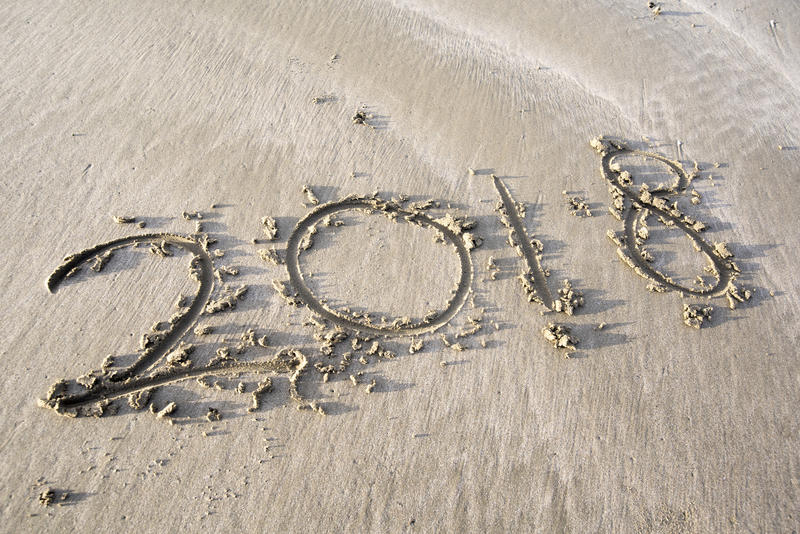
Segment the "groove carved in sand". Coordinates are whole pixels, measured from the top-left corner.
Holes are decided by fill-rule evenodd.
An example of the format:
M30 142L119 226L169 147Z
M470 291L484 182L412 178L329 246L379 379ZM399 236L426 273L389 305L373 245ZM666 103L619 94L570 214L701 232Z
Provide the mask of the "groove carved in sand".
M282 349L271 360L241 362L230 357L218 359L200 367L155 368L176 346L204 312L213 313L207 309L214 286L215 271L213 261L208 251L208 240L203 241L184 236L171 234L147 234L126 237L107 242L66 257L64 261L47 280L47 287L52 292L86 262L101 258L107 261L113 251L132 245L150 243L163 253L170 244L194 254L190 270L200 286L191 303L171 323L171 329L156 333L150 344L133 364L126 368L112 372L104 368L101 372L91 372L93 379L83 392L68 393L68 384L64 381L54 383L45 399L41 399L40 404L63 415L77 416L82 408L93 405L97 408L92 413L101 414L109 402L123 396L148 391L155 387L195 377L271 372L276 373L290 373L290 396L302 405L320 411L314 403L307 405L297 390L297 380L309 365L306 357L297 349Z
M111 381L121 381L145 370L161 359L184 335L202 313L208 301L214 286L213 277L214 268L212 259L201 243L191 238L173 234L146 234L122 238L103 243L66 257L64 263L58 267L47 280L47 286L52 294L74 269L89 260L130 245L151 243L160 246L164 243L181 248L193 254L198 270L199 288L190 305L188 311L173 324L164 337L146 349L132 365L110 377Z
M522 276L530 275L533 279L533 286L537 300L549 310L553 309L553 301L540 260L540 252L535 249L525 229L520 212L520 209L512 197L504 182L499 177L492 175L493 182L502 202L502 209L498 208L501 215L501 220L509 229L509 242L526 262L528 269Z
M286 262L290 283L300 300L314 313L340 327L368 334L388 336L398 336L415 335L435 331L449 322L459 311L467 300L472 284L473 269L471 257L464 236L420 211L403 209L398 203L381 199L376 196L368 197L350 196L338 201L321 205L312 211L299 221L288 240ZM444 310L414 323L401 325L390 325L370 324L358 320L326 305L310 290L302 274L299 263L301 251L306 248L304 244L309 233L313 233L318 222L337 213L351 210L361 210L369 214L379 212L395 220L402 219L406 222L436 231L454 246L459 257L461 272L454 296L450 300Z
M492 174L493 184L499 195L501 200L496 207L501 221L508 229L508 243L526 263L527 268L520 274L519 278L530 302L539 302L548 310L573 315L575 309L584 305L583 295L578 291L573 289L569 279L563 280L563 287L558 290L559 299L553 299L547 281L548 274L541 264L542 243L529 237L523 222L525 210L524 204L516 202L505 184L500 178ZM570 336L570 327L561 324L550 323L542 329L542 335L558 349L574 352L578 339Z
M671 205L667 202L680 194L689 186L691 178L680 163L655 153L633 149L601 137L591 141L591 145L602 157L602 172L609 185L609 189L613 200L610 212L625 224L622 235L609 231L609 236L618 247L618 256L639 275L651 282L648 287L653 291L673 290L689 296L715 296L728 295L730 303L734 297L741 302L738 291L734 283L739 268L730 259L732 255L723 243L710 244L699 233L705 229L704 224L680 212L675 203ZM641 246L647 236L646 226L642 232L642 222L648 212L657 216L663 224L679 229L689 237L697 250L703 253L712 265L707 269L716 279L714 286L704 286L699 288L687 287L676 283L650 265L648 253ZM663 189L650 189L644 184L638 193L631 189L630 174L614 162L615 157L627 154L636 155L662 162L677 176L674 186Z

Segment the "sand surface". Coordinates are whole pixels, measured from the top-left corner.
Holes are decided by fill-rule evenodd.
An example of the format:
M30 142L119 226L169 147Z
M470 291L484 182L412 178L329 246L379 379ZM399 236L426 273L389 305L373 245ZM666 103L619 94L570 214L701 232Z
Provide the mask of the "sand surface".
M656 17L643 1L368 1L343 2L4 2L0 10L0 248L3 258L0 323L0 532L177 532L793 532L800 524L800 366L798 355L800 277L797 273L800 140L800 6L789 1L664 1ZM588 143L599 134L699 171L690 188L671 198L686 215L706 222L705 243L727 243L751 298L731 311L724 295L701 299L647 290L648 281L621 262L606 232L625 229L607 210L611 200L600 156ZM117 371L137 359L140 336L175 314L179 294L187 308L199 286L187 273L193 253L168 245L171 257L149 253L150 243L117 250L98 274L87 265L49 293L45 283L66 255L137 233L193 235L197 223L216 242L207 253L216 266L239 271L214 278L212 299L246 284L247 292L234 309L187 319L185 341L195 346L185 380L164 379L149 401L158 412L174 402L178 409L161 418L116 399L102 417L62 417L37 403L58 379L75 380L115 354ZM353 210L336 215L344 226L322 226L297 263L307 286L332 309L414 321L455 301L458 313L431 332L369 340L326 383L314 364L339 366L353 336L323 354L310 313L288 285L283 299L271 281L290 280L285 266L263 261L258 252L274 246L282 261L294 226L314 208L300 189L308 184L322 205L352 194L438 203L424 214L470 218L479 245L462 258L435 227ZM500 199L491 173L527 208L520 221L542 246L541 270L554 297L566 277L586 302L571 318L529 300L516 276L528 265L507 242L508 234L494 207ZM688 288L714 283L684 231L650 217L648 248L658 269ZM636 185L671 181L667 167L651 159L619 154ZM250 371L194 380L224 345ZM540 333L549 321L570 326L577 351L556 350ZM699 330L683 325L683 303L715 308ZM562 190L586 200L593 217L573 217ZM265 242L261 217L275 217L279 233L275 242ZM273 383L252 412L252 391L269 376ZM479 332L459 339L471 319L481 318ZM116 224L111 217L125 215L147 224ZM267 347L242 341L249 328ZM197 325L212 325L212 334L194 335ZM136 379L151 381L146 361ZM351 121L360 110L367 124ZM49 489L54 502L39 503Z

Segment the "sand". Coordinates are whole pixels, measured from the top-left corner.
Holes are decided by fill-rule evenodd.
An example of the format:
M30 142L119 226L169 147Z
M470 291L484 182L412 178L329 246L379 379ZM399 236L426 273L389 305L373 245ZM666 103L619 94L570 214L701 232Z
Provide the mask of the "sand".
M1 234L3 257L0 377L0 532L64 532L87 528L123 532L791 532L800 526L798 308L796 175L800 158L800 7L787 1L663 1L658 16L644 2L400 1L347 2L63 3L8 2L0 8ZM66 256L92 250L59 272Z

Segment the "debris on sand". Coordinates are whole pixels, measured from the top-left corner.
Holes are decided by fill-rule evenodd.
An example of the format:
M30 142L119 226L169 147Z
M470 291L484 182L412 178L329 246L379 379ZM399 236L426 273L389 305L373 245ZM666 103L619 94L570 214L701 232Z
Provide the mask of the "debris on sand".
M218 265L215 271L215 274L218 279L222 280L222 274L230 276L238 276L239 272L238 268L234 267L230 267L222 265Z
M200 336L208 335L212 333L214 328L210 325L202 325L204 326L199 326L194 329L194 334Z
M175 368L187 368L192 365L192 361L189 357L196 348L192 345L181 341L178 347L166 355L166 363L168 367Z
M70 278L74 276L80 272L82 266L78 265L66 272L65 278Z
M714 242L714 253L718 256L723 259L727 259L733 257L733 253L729 250L726 243L722 242Z
M87 389L92 389L98 386L102 381L102 376L95 371L91 371L79 376L75 382Z
M367 120L368 118L367 114L362 111L357 111L352 118L352 119L353 124L359 124L363 125L367 124Z
M100 272L110 260L113 254L113 250L109 250L104 253L95 257L93 260L93 263L90 268L96 272Z
M207 412L206 415L206 419L210 422L216 421L220 421L221 419L221 415L218 409L211 407L209 407Z
M149 404L151 397L152 392L154 388L148 389L143 389L128 395L128 403L131 408L135 410L140 410L144 408Z
M576 350L574 345L579 341L570 335L570 328L564 325L552 323L548 323L547 326L542 329L542 333L545 338L552 343L555 348L571 351Z
M278 236L278 228L276 220L274 218L267 216L261 218L261 222L263 227L263 231L268 241L274 241Z
M456 343L452 342L448 339L444 333L440 333L440 337L444 345L454 351L459 352L463 352L467 348L460 343Z
M711 321L713 307L694 304L684 304L682 313L684 324L697 329L701 328L705 320Z
M193 219L202 220L203 218L202 214L198 211L192 212L183 211L182 214L183 219L189 221Z
M250 407L248 407L248 412L253 412L259 409L261 396L265 393L271 390L272 386L272 380L269 376L263 380L264 381L259 382L256 388L252 393L252 402Z
M63 397L66 395L68 388L68 382L64 379L60 379L51 385L46 395L45 400L49 401Z
M135 222L135 217L123 216L116 215L112 216L113 219L116 224L130 224Z
M276 265L281 265L285 263L277 251L274 246L268 249L260 249L258 252L261 259L269 263Z
M751 299L752 291L747 289L742 289L740 292L738 287L732 283L731 283L728 288L726 295L728 303L730 309L736 309L738 303L742 303Z
M247 351L248 348L256 345L256 338L254 329L249 329L242 333L240 337L240 341L236 344L235 349L236 354L242 354Z
M319 205L319 200L311 188L307 185L303 185L302 192L305 196L308 203L312 205Z
M242 299L248 290L248 286L242 285L234 290L228 287L224 288L222 295L218 299L209 301L205 308L205 314L211 314L235 308L238 300Z
M583 306L585 302L583 295L572 287L570 281L564 278L562 286L558 291L559 299L554 301L553 306L554 311L558 312L562 312L570 316L574 314L575 309Z
M53 489L49 487L45 487L38 497L39 503L43 506L50 506L55 501L56 497L56 493Z
M208 365L211 366L216 365L220 363L231 362L235 361L235 358L231 355L229 346L222 346L217 348L215 352L215 356L209 361Z
M272 286L278 294L285 302L291 306L299 306L302 302L295 293L289 291L289 287L292 287L291 284L286 281L281 280L277 279L273 279Z
M166 242L166 240L162 240L160 244L157 245L152 243L149 250L152 254L163 257L172 256L172 252L169 249L169 243Z
M167 418L176 411L178 405L174 402L171 402L162 409L157 412L152 404L151 409L155 414L157 419L162 419Z
M489 276L491 280L496 280L497 275L500 270L495 261L495 259L493 256L489 256L486 265L486 269L490 272Z
M599 136L590 140L590 145L599 155L604 156L616 148L614 144L608 140L603 138L603 136Z
M568 206L569 206L571 215L578 217L591 217L592 215L589 206L581 196L570 196L566 190L561 193L565 198Z
M322 219L320 223L325 227L339 227L344 225L344 222L340 220L335 220L333 215L328 215Z

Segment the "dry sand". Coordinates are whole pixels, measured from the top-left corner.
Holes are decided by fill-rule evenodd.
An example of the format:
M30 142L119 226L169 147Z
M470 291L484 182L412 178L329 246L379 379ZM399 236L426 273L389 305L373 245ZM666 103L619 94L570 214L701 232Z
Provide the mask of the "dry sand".
M643 1L370 1L345 2L135 2L5 2L0 9L0 168L3 268L0 348L0 532L68 532L86 528L120 532L210 531L289 532L793 532L800 523L800 366L798 362L797 173L800 161L800 7L786 1L663 1L656 17ZM352 194L370 197L377 189L382 200L375 213L347 209L294 239L300 255L288 257L307 285L298 297L284 265L293 227L313 209ZM204 252L152 238L89 261L73 276L44 284L66 255L145 232L217 239ZM697 175L686 191L657 191L674 180L666 164L621 152L615 172L588 142L598 135L656 154ZM628 224L613 218L607 181L625 180L630 171L633 195L668 196L669 203L645 221L626 203ZM695 219L709 225L699 235L725 280L741 269L735 310L686 236ZM608 230L624 250L654 257L627 261L645 275L649 264L665 278L654 285L621 262ZM502 223L496 210L499 182L524 210ZM338 316L364 322L367 314L377 336L336 331ZM313 292L334 321L320 329L302 299ZM61 417L36 401L70 412L73 408L102 417ZM708 299L646 289L691 288ZM559 303L534 303L544 284ZM452 247L453 235L464 240L466 259ZM584 199L592 216L570 216ZM547 311L566 306L574 317ZM679 220L670 230L657 219Z

